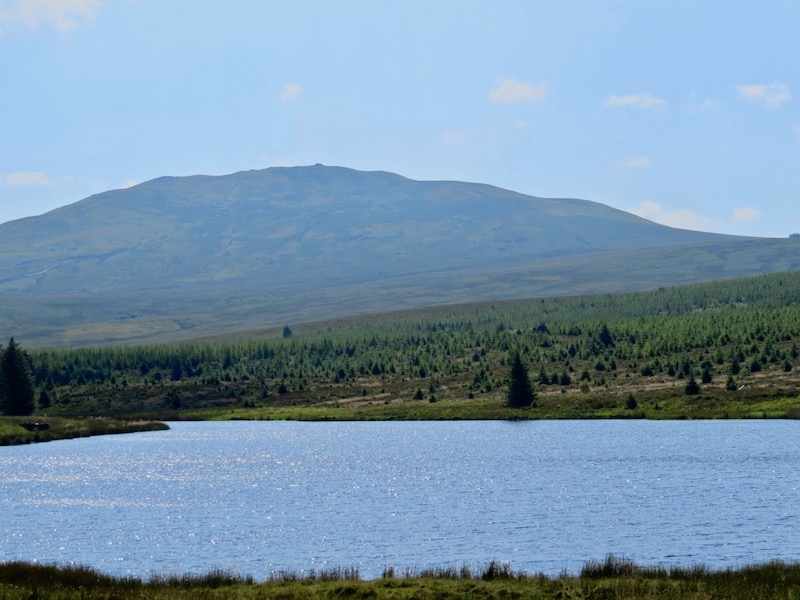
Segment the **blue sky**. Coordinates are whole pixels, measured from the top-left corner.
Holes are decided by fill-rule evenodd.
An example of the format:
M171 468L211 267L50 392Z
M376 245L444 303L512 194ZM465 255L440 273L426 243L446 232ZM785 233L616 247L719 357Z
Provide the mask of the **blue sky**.
M487 183L537 196L595 200L674 227L781 238L800 229L800 3L795 0L651 0L397 1L359 0L274 2L245 0L0 0L0 222L42 213L96 193L167 175L218 174L276 166L324 164L394 172L415 179L447 179Z

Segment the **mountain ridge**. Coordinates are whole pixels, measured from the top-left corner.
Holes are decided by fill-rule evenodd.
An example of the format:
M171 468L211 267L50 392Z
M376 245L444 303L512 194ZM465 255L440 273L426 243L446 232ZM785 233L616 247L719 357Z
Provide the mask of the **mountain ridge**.
M261 325L446 302L487 300L579 293L589 289L617 291L800 268L797 241L722 235L669 228L589 200L537 198L485 184L453 181L417 181L384 171L368 172L316 165L307 167L280 167L215 176L162 177L125 189L107 191L39 216L0 224L0 295L10 310L0 324L19 335L29 335L36 344L64 344L188 337L213 333L212 322L223 332L237 326ZM151 324L131 336L130 320ZM666 270L659 264L668 254L675 265ZM253 312L255 305L263 308L262 323Z

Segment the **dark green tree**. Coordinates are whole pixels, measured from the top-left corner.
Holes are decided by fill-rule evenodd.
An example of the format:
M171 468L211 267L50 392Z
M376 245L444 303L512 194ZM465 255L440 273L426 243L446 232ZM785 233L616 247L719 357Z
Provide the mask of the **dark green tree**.
M685 395L696 395L700 393L700 386L696 381L693 375L691 375L690 378L685 387Z
M49 394L46 388L42 388L39 394L38 403L40 408L45 409L49 408L51 405L51 399Z
M538 378L538 382L543 385L549 385L550 381L550 377L545 370L543 365L542 367L541 365Z
M293 336L293 333L291 329L288 325L285 325L282 334L283 338L289 338Z
M35 391L29 363L25 353L12 337L7 348L0 354L0 410L9 415L30 415L35 409Z
M513 358L509 378L509 384L507 400L507 406L516 408L536 406L536 396L529 378L527 369L523 364L519 353L516 353Z
M615 341L613 337L608 328L607 324L603 323L598 338L600 342L605 348L612 347L615 345Z
M171 377L170 377L172 381L180 381L183 376L183 368L179 358L174 357L171 362Z

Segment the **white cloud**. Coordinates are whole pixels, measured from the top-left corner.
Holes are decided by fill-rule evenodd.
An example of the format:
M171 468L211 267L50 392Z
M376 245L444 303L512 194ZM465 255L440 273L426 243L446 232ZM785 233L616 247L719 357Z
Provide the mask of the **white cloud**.
M643 169L649 167L651 163L650 159L644 156L632 156L620 162L619 165L625 168L632 169Z
M789 100L791 96L788 86L781 82L777 81L770 84L742 85L737 85L738 97L748 101L762 103L765 108L776 108Z
M734 209L733 214L734 220L741 223L753 222L760 220L762 213L757 209L750 207L742 207Z
M40 187L53 185L53 181L49 178L47 174L43 172L12 172L4 175L3 179L8 185L24 187Z
M301 85L297 83L288 83L284 88L280 97L281 101L288 102L299 100L303 94L303 90Z
M662 106L666 104L666 100L655 97L647 93L621 96L613 95L605 102L606 106L617 106L626 107L630 106L642 108L649 108L658 106Z
M127 189L135 186L139 184L140 182L136 180L128 180L122 184L121 189Z
M0 2L0 32L7 26L21 25L32 28L37 28L43 25L52 25L61 31L68 31L77 28L81 22L86 23L94 22L95 12L101 4L101 0L17 0L16 3L8 2Z
M515 79L507 79L499 82L490 92L489 98L492 103L498 104L541 103L546 97L548 93L548 88L546 84L532 84L519 81Z
M714 220L694 212L683 209L672 211L665 210L662 205L649 200L641 203L639 207L631 211L632 213L649 220L672 227L694 230L707 231L714 226Z

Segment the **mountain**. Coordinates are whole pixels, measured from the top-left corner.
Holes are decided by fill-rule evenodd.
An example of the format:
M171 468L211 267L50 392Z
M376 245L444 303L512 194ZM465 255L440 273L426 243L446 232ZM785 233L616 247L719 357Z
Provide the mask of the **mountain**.
M448 303L581 293L621 291L800 268L800 240L728 236L669 228L588 200L535 198L488 185L446 181L414 181L395 174L316 165L311 167L273 168L221 176L162 177L127 189L105 192L43 215L0 224L0 295L5 309L0 316L0 329L31 346L176 339L353 314Z

